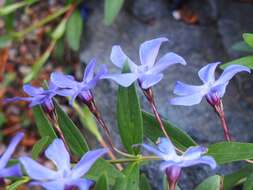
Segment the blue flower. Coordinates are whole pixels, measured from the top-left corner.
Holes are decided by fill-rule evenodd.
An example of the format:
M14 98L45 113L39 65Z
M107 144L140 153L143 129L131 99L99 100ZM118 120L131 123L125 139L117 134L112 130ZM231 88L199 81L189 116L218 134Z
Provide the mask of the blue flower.
M15 149L20 141L21 141L24 136L24 134L22 133L18 133L11 141L11 142L6 150L3 154L0 159L0 178L11 177L18 177L22 176L22 172L19 164L16 164L12 166L8 167L6 167L8 163L8 162L12 155L15 150Z
M163 56L156 62L156 60L160 47L162 43L169 40L166 38L158 38L142 43L139 50L139 53L141 65L137 65L129 58L125 54L122 50L120 46L116 45L112 47L111 60L113 64L121 69L124 67L125 63L127 63L130 69L130 73L120 74L107 74L102 76L103 79L111 79L115 81L120 85L126 87L130 86L134 81L138 80L139 83L142 89L147 89L156 84L160 81L163 77L162 71L171 65L179 63L183 65L187 65L186 64L185 60L180 56L172 52L168 53Z
M174 89L174 94L178 95L179 97L174 98L169 101L173 105L180 105L189 106L194 105L200 103L203 97L206 97L207 101L213 106L219 103L221 98L222 98L225 93L226 87L233 76L239 72L245 71L249 73L250 73L250 69L244 66L238 65L232 65L226 68L221 75L216 81L215 78L215 72L217 65L218 67L219 62L215 63L212 63L205 66L197 73L204 84L202 85L197 86L193 85L189 85L178 81L177 82Z
M43 166L30 158L24 156L19 159L29 177L33 180L30 184L32 186L40 186L48 190L63 190L69 187L77 187L81 190L88 190L93 183L91 180L83 178L83 177L89 170L97 159L108 151L105 149L99 149L87 152L75 166L71 167L70 156L65 147L61 139L55 139L51 145L47 148L45 152L45 156L49 159L53 161L57 168L57 170L53 170Z
M204 164L208 165L213 169L217 168L216 167L216 163L214 159L210 156L207 156L203 155L207 152L207 148L206 148L202 146L191 147L186 150L181 156L177 155L175 148L171 142L168 138L159 138L158 143L158 149L146 144L141 145L150 152L154 153L156 155L165 161L161 163L160 168L163 171L167 170L165 169L176 167L182 169L180 168L188 167L200 164Z
M30 96L28 97L21 97L7 98L4 100L6 103L20 101L25 101L30 102L29 107L34 107L32 106L40 105L46 110L49 112L51 112L54 108L52 98L56 95L57 87L52 83L49 84L49 89L44 89L41 87L35 87L29 84L25 84L23 87L23 90Z
M95 69L96 63L95 59L94 59L89 62L89 63L86 68L83 76L83 80L79 82L75 80L73 76L69 75L65 75L61 73L57 73L57 72L51 74L51 82L55 84L62 91L58 91L57 94L63 96L69 96L71 97L70 104L72 105L77 96L85 102L89 102L92 98L92 95L90 89L94 88L97 82L101 77L101 76L107 72L105 65L102 65L102 66L97 74L95 76Z

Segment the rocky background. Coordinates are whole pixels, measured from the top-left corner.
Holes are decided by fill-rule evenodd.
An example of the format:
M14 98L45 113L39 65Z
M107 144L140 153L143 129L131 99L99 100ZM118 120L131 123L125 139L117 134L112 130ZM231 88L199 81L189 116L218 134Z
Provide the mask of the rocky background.
M112 45L119 44L134 61L139 62L138 53L139 46L143 41L163 36L169 38L170 42L162 46L161 54L165 52L172 51L182 55L188 63L186 67L180 66L173 66L166 71L165 77L161 83L154 87L155 98L160 112L163 117L168 119L177 126L186 131L200 144L206 144L218 142L223 140L223 133L218 119L209 105L204 101L199 105L188 107L172 106L168 104L168 99L173 97L172 91L175 80L180 80L188 83L197 84L201 84L196 72L207 63L219 61L226 62L241 55L237 52L231 50L231 45L240 40L243 32L253 32L253 4L239 1L225 0L189 0L187 5L199 15L199 25L188 25L182 22L175 20L171 15L170 8L171 4L166 0L138 0L126 1L125 6L112 26L108 27L103 24L103 9L102 4L99 0L95 0L89 5L93 10L86 26L86 33L83 37L83 46L80 56L82 62L86 64L92 57L96 57L99 63L103 63L108 65L111 72L117 72L117 70L112 64L109 59ZM252 81L252 76L241 74L231 81L224 98L224 106L227 119L232 135L235 140L245 142L253 142L253 133L249 132L253 130L253 100ZM115 137L115 141L119 141L116 132L115 110L117 86L114 82L104 81L96 89L96 100L106 120L110 125ZM203 179L212 173L209 168L197 167L184 170L180 184L181 190L187 190L192 189ZM151 181L154 188L158 190L162 189L162 174L158 177L158 165L152 164L147 167L143 167L143 172L146 172ZM229 173L237 169L240 164L219 167L216 172L223 174ZM144 109L150 111L148 104L140 91L142 105Z

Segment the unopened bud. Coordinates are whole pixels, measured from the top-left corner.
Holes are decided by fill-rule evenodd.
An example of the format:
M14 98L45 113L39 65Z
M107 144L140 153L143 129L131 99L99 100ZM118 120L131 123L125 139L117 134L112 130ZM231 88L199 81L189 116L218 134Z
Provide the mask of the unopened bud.
M169 189L171 190L175 190L176 188L177 183L181 174L181 168L177 166L172 166L168 168L165 171L169 185Z

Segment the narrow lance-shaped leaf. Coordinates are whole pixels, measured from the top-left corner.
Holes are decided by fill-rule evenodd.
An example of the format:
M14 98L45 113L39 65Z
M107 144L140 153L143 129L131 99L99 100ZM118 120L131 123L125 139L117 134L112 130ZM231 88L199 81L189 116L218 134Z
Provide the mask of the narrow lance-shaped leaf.
M247 178L247 179L244 184L243 186L243 190L252 190L253 188L253 173L251 173Z
M109 190L108 179L107 175L106 174L102 174L99 178L97 182L96 181L95 190Z
M77 127L65 112L61 108L58 104L57 102L56 105L56 110L58 118L59 125L67 142L70 147L70 148L76 155L81 156L86 152L89 150L88 146L84 137L80 131Z
M53 127L49 121L45 114L40 106L35 106L37 107L33 107L33 114L35 118L36 125L39 133L41 137L49 137L50 141L51 143L53 139L57 138L57 136L53 128Z
M245 57L244 57L237 59L234 60L226 63L222 65L221 66L222 69L224 69L230 65L237 64L249 67L251 69L253 69L253 56L247 56Z
M146 178L145 174L141 174L140 177L140 179L139 190L151 190L151 187L147 177Z
M124 1L125 0L105 0L104 13L105 15L104 16L105 24L109 25L113 23L114 20L118 14L123 5Z
M50 143L50 139L49 136L46 136L42 138L33 146L32 151L32 157L34 160L38 159L39 156L43 151Z
M244 41L250 46L253 47L253 33L244 33L243 36Z
M209 146L208 151L208 155L212 155L218 164L223 164L232 162L237 161L251 159L253 158L253 143L249 143L231 142L219 142L221 143L214 144Z
M217 175L213 176L212 176L203 181L195 190L220 190L221 181L221 177Z
M170 123L167 121L163 120L163 123L168 134L172 134L171 137L172 142L179 148L185 150L189 147L192 146L196 146L197 144L188 134L184 132L180 129L174 126ZM142 113L143 117L144 133L144 135L150 139L154 142L156 142L159 137L163 136L163 134L160 129L157 121L153 115L149 113L143 111Z
M128 152L138 154L139 152L139 148L133 148L132 146L136 144L141 144L143 141L143 123L139 99L136 90L135 84L132 84L131 86L127 88L123 87L120 86L118 91L117 110L117 118L119 131L122 141L123 145L124 145ZM127 72L128 70L127 66L125 66L123 70L123 72Z
M13 183L6 187L6 190L14 190L19 189L17 188L23 184L27 183L29 180L29 178L27 177L21 177L23 178L19 179Z

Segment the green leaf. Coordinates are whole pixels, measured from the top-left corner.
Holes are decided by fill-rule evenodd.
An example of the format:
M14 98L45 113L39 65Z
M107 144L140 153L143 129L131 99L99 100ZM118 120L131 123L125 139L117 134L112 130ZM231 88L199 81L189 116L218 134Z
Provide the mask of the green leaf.
M167 121L163 120L163 123L167 132L170 136L171 133L171 139L174 144L179 148L185 150L189 147L192 146L196 146L197 144L191 137L180 129L174 126L170 123ZM150 139L154 142L156 142L159 137L163 136L163 134L161 130L157 121L153 115L144 111L142 113L143 117L144 131L144 135Z
M253 56L247 56L245 57L244 57L237 59L234 60L226 63L222 65L221 66L222 69L224 69L230 65L237 64L246 66L252 69L253 69Z
M251 33L244 33L243 36L244 41L250 46L253 47L253 34Z
M223 180L224 186L224 190L231 190L232 188L233 187L246 180L246 177L251 173L253 173L253 166L252 164L248 164L241 169L231 174L224 176L224 182Z
M219 142L221 143L214 144L209 146L208 155L212 155L218 164L223 164L232 162L237 161L251 159L253 158L253 144L251 143L230 142L229 142Z
M56 111L58 118L59 125L68 144L70 148L76 155L81 156L86 152L89 150L87 143L84 137L80 131L77 127L65 112L61 108L58 104L57 102L55 106L56 107Z
M32 154L32 158L35 160L38 159L39 156L44 149L50 144L50 140L49 136L46 136L42 138L33 146L31 154Z
M98 159L86 175L87 177L87 178L91 179L95 181L97 181L99 177L98 172L99 171L103 171L104 174L107 175L108 179L108 183L111 185L113 185L115 182L117 178L121 178L125 176L120 172L111 164L105 160L103 159Z
M120 86L118 91L117 108L117 118L119 131L122 141L123 145L124 145L128 152L138 154L139 152L139 148L133 148L132 145L139 144L143 143L143 123L140 105L139 99L136 90L135 84L132 84L131 86L127 88L123 87ZM127 68L124 68L123 71L128 70Z
M12 40L11 36L7 35L3 35L5 36L0 36L0 48L4 48L8 46L10 46L10 45L12 41Z
M243 190L253 190L253 173L251 173L247 178L247 179L243 186Z
M15 11L20 8L25 6L26 5L28 4L25 2L19 2L17 3L11 4L6 6L0 7L0 16L4 16L9 14Z
M66 29L67 20L63 19L58 25L55 29L51 35L52 39L55 41L59 40L63 35Z
M152 190L149 182L147 176L146 178L145 174L141 174L140 177L140 179L139 190Z
M118 14L123 5L124 1L125 0L105 0L104 13L105 14L104 17L105 24L109 25L113 23L114 20Z
M6 189L7 190L15 190L21 185L28 182L29 180L29 178L27 177L21 177L23 178L19 179L13 183L7 186Z
M117 179L114 189L117 190L138 190L139 188L139 163L135 162L130 164L123 170L123 174L126 176Z
M81 16L80 11L75 11L71 16L68 21L67 23L66 36L67 42L71 49L75 51L78 51L80 47L81 35L82 35L83 27L83 21Z
M220 190L221 178L220 176L216 175L214 176L212 176L203 181L195 190Z
M108 180L108 176L107 178L106 174L102 174L99 178L97 182L96 181L95 190L109 190Z
M243 41L242 41L235 43L231 48L232 50L237 51L246 52L253 53L253 48L251 47Z
M6 121L6 119L5 115L1 112L0 113L0 129Z
M53 139L57 138L57 136L51 124L44 113L41 107L40 106L36 106L32 109L38 131L41 137L47 137L47 135L50 139L50 141L51 143Z

